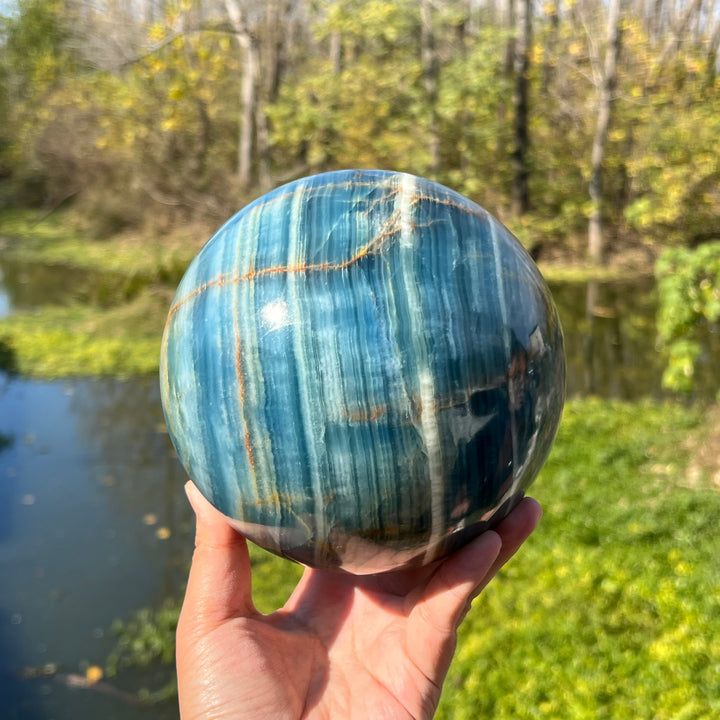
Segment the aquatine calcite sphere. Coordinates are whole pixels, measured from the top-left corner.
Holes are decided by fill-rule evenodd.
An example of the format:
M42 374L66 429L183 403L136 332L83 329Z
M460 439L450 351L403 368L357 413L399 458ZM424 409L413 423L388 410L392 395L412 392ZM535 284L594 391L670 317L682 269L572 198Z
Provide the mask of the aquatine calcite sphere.
M162 398L169 431L184 466L204 495L246 536L266 549L308 565L365 574L427 563L455 550L506 515L522 496L546 458L558 427L564 398L565 366L561 328L551 296L535 265L509 231L482 208L449 189L408 174L360 170L321 174L285 185L250 204L228 221L200 251L180 283L166 323L161 356Z

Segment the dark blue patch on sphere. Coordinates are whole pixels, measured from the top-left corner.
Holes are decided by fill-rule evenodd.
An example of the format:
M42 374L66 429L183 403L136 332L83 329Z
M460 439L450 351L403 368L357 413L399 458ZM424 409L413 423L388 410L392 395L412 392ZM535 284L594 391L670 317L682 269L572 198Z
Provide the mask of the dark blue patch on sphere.
M560 420L564 398L565 366L561 328L550 293L531 259L507 229L476 204L443 186L406 174L363 170L322 174L284 185L249 205L227 222L202 249L182 279L169 314L162 344L161 381L163 404L171 437L188 472L205 496L245 535L267 549L311 566L370 573L427 563L454 550L505 516L521 497L546 459Z

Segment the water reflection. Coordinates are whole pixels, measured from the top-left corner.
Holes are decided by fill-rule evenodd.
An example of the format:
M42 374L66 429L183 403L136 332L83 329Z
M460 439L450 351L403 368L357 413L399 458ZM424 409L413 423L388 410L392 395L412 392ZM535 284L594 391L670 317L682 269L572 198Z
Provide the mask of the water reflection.
M65 305L73 303L85 303L103 307L108 307L130 296L139 290L144 282L141 278L133 278L121 273L93 271L62 264L52 264L30 261L13 260L6 258L0 258L0 318L5 317L14 311L24 310L45 305Z
M605 397L632 399L649 396L658 398L662 395L661 382L664 361L656 348L655 320L657 303L652 277L628 282L599 283L601 282L555 284L551 287L564 330L567 361L567 388L569 396L597 395Z
M185 477L165 434L155 380L147 379L39 383L17 379L5 380L0 391L0 433L15 440L0 453L0 623L0 688L4 717L31 717L30 708L37 709L40 717L68 718L89 717L136 718L140 710L117 698L61 686L50 677L23 680L19 677L50 663L65 673L83 673L83 662L102 665L115 640L107 632L113 620L143 606L159 604L164 597L177 593L184 582L191 545L191 516L181 488ZM173 706L149 712L152 718L174 717Z
M11 305L9 296L4 285L4 274L2 264L0 264L0 319L7 317L11 311Z

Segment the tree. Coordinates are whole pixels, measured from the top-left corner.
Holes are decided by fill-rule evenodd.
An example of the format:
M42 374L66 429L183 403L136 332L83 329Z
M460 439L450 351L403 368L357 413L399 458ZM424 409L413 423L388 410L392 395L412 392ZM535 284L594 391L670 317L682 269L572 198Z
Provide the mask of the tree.
M431 172L427 95L421 57L420 40L421 32L418 8L410 1L374 0L370 2L355 1L351 3L335 2L328 5L313 30L318 46L307 62L292 74L292 82L282 85L277 101L268 108L273 126L272 141L276 154L285 157L291 167L301 162L304 171L316 171L341 167L383 167L410 171L420 174ZM342 61L338 63L336 46L333 54L327 50L340 41L342 49Z
M599 265L603 260L605 245L603 234L603 167L617 81L617 65L620 54L622 33L620 9L620 0L609 0L608 5L606 31L606 44L603 62L597 50L592 51L593 74L597 97L597 107L596 124L591 153L591 174L589 186L590 210L588 233L588 253L591 263ZM590 47L595 48L591 39Z
M528 212L530 205L528 156L529 144L529 92L530 54L532 50L532 20L533 10L531 0L518 0L517 9L517 32L514 44L514 95L513 99L514 111L514 145L512 153L513 178L512 191L512 213L517 216Z
M421 56L423 72L423 77L429 114L428 128L429 140L429 170L432 176L436 176L440 168L440 147L439 124L437 105L438 95L439 61L436 49L436 42L433 18L433 9L431 0L421 0L420 6L421 22Z
M14 201L35 203L55 200L48 197L49 190L41 168L42 162L35 151L38 135L37 126L48 113L47 101L66 75L74 72L77 58L68 47L67 41L70 35L69 24L72 18L71 7L63 0L19 0L16 14L2 20L2 48L0 52L1 108L6 121L0 131L0 168L4 167L4 173L11 174L18 194Z
M247 16L247 12L240 0L224 0L226 11L230 21L232 30L242 53L242 77L240 103L241 111L239 129L237 168L237 176L243 188L249 189L252 178L253 150L255 140L255 117L257 113L259 63L259 40L255 23L251 23Z

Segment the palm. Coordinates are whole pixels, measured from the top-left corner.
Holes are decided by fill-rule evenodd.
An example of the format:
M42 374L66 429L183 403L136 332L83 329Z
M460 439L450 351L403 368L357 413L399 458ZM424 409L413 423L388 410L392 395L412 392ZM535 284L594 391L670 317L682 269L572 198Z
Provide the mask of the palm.
M432 718L455 646L455 630L471 600L532 531L541 513L532 500L524 501L493 533L487 533L447 560L427 568L376 576L361 577L307 569L284 609L267 616L257 613L250 597L250 568L245 541L192 489L188 492L198 515L198 541L178 634L178 677L183 720L214 718L292 719L307 718Z

